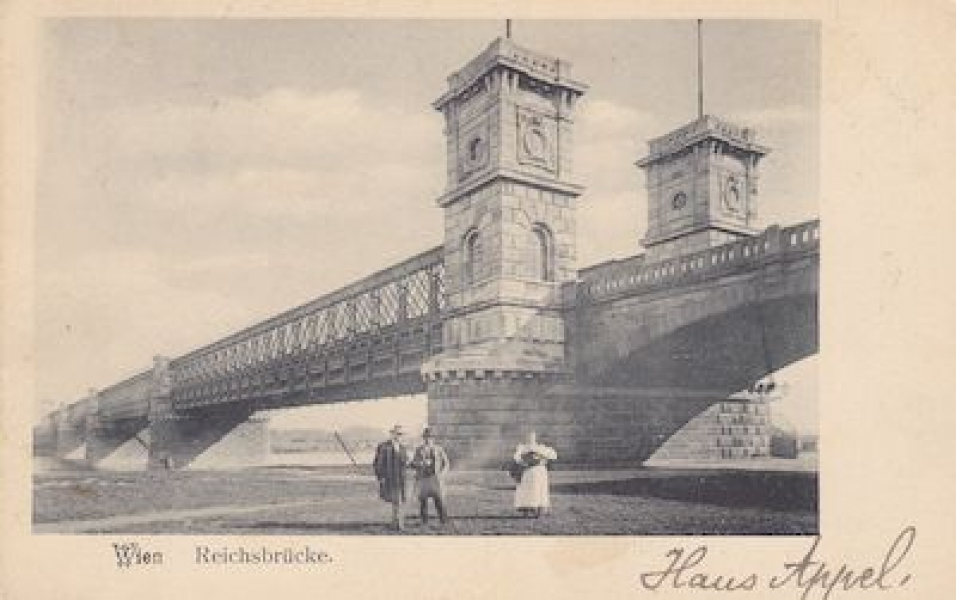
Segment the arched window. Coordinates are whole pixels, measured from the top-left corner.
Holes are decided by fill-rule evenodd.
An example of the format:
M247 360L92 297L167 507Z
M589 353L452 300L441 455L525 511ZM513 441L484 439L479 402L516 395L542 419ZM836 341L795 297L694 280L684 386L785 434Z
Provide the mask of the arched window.
M549 229L542 224L536 224L532 230L537 244L533 251L532 259L533 263L532 273L534 277L543 281L553 281L555 277L554 270L554 257L553 238Z
M474 283L479 277L484 258L483 246L480 233L477 230L473 229L465 235L464 242L464 283L469 284Z
M468 143L468 157L469 161L473 162L477 162L480 158L482 141L480 137L476 137Z

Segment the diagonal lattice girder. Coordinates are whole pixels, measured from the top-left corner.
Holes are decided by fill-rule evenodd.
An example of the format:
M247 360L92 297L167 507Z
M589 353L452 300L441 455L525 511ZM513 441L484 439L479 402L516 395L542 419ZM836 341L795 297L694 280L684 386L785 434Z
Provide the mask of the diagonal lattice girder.
M171 361L174 405L181 410L229 401L256 399L267 402L291 391L306 393L324 386L367 387L373 379L382 379L375 389L387 389L388 378L407 377L408 365L402 356L421 356L422 360L440 348L441 311L445 305L442 248L435 248L337 291ZM388 348L387 360L381 357L382 348ZM410 385L402 379L401 389Z

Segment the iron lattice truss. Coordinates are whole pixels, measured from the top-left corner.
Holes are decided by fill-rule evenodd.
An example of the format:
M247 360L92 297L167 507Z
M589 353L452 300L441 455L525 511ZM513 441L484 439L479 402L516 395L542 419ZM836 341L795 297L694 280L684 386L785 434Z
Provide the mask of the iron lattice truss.
M336 400L419 392L424 389L419 371L424 359L441 351L441 313L445 306L444 265L440 246L375 274L352 285L176 359L170 362L173 407L182 410L247 400L255 409Z

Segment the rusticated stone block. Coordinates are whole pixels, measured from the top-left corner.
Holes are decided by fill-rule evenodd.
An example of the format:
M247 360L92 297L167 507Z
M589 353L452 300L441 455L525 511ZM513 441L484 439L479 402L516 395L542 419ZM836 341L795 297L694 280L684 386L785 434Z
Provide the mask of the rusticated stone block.
M532 379L502 380L451 386L444 382L429 386L429 419L458 465L496 464L508 457L517 443L531 430L535 430L540 440L553 446L559 453L559 461L570 464L639 464L713 402L709 400L666 397L642 392L610 392L597 389L578 388L568 384L553 385ZM706 440L679 440L677 444L698 455L715 446L720 423L711 423L700 431ZM492 398L484 394L490 387L502 395ZM470 398L466 390L477 392ZM442 396L442 392L451 392L451 396Z

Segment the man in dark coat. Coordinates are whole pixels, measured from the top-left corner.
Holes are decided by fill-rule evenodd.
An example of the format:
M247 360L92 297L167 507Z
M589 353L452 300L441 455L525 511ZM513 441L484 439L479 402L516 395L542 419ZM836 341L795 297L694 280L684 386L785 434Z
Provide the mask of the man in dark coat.
M408 449L401 442L403 432L400 425L395 425L390 431L390 439L378 445L373 464L374 471L379 483L379 494L381 499L392 504L392 524L400 531L404 529L403 506L406 500L406 478L405 474L409 461Z

